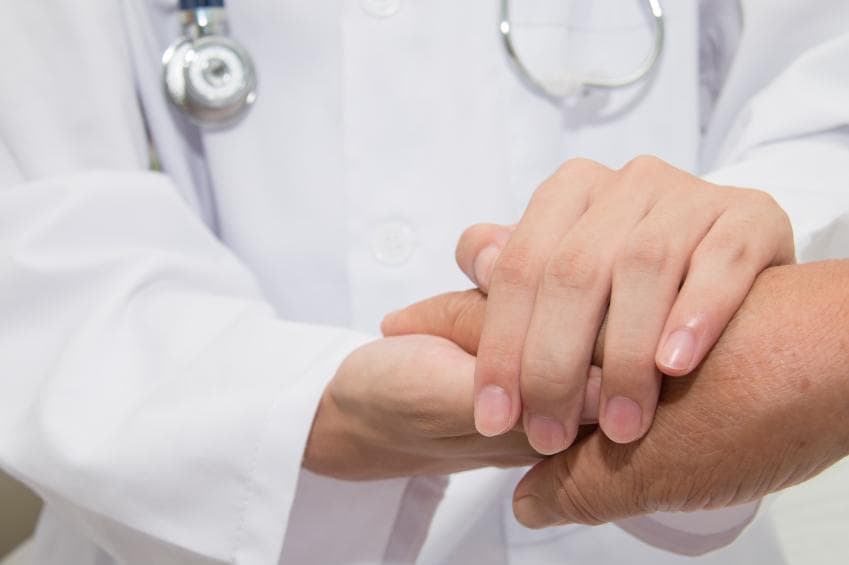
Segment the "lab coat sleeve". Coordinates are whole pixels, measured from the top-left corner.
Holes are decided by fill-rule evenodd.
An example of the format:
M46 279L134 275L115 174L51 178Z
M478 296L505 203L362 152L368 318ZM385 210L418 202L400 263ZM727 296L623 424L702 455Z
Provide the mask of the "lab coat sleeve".
M371 338L344 330L290 323L278 319L262 297L250 274L203 226L165 177L154 173L113 171L28 182L0 191L0 351L4 367L0 400L0 464L46 499L52 511L121 562L178 563L275 563L280 553L301 469L301 457L318 399L344 357ZM401 480L396 484L370 485L373 504L396 505L406 485ZM394 512L371 524L376 545L392 531ZM350 509L349 518L355 520L360 509Z
M319 502L331 480L308 476L301 469L302 453L320 395L344 358L371 337L341 329L290 323L278 318L247 269L207 228L190 175L167 176L147 171L149 154L134 82L134 64L126 42L122 3L111 0L32 2L1 2L0 51L10 55L0 87L0 364L0 465L46 498L52 524L68 529L68 537L90 540L122 563L276 563L290 528L323 527ZM349 554L370 563L398 542L396 521L411 484L400 480L345 485L336 505L346 508L350 527L325 530L329 539L360 535L362 552ZM314 545L311 562L321 562L333 543Z
M761 189L772 194L788 214L793 225L798 258L802 261L849 257L849 102L849 73L845 64L849 59L849 33L805 51L742 107L727 135L719 158L704 178L718 184ZM754 517L759 505L751 504L727 509L691 514L664 513L620 522L620 527L653 545L683 554L698 554L721 547L735 540Z
M705 177L714 183L757 188L771 193L787 212L793 224L799 259L803 261L846 257L849 253L847 240L832 235L841 230L842 218L849 210L849 74L845 63L849 57L849 34L843 34L804 53L742 108L727 134L717 161Z

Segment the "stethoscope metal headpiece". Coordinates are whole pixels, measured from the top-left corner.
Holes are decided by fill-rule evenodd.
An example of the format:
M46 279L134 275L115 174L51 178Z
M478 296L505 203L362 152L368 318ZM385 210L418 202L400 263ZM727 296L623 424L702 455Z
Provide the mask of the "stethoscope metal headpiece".
M236 122L256 100L256 72L250 55L241 45L227 36L228 29L224 0L181 0L183 34L164 53L162 60L165 90L171 102L193 122L201 126L222 126Z

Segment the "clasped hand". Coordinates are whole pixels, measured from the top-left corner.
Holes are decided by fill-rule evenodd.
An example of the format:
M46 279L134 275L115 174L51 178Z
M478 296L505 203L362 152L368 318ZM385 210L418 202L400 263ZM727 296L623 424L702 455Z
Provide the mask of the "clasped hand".
M618 171L584 160L568 162L537 190L516 229L487 225L474 226L463 235L457 249L458 264L482 290L429 301L387 318L383 329L389 337L363 347L348 358L326 390L311 432L304 464L315 471L342 478L363 479L453 472L477 467L524 465L567 448L579 434L579 423L597 418L605 435L624 444L642 437L651 425L660 389L661 373L678 376L689 374L710 350L746 296L758 274L765 268L794 261L792 233L786 215L770 197L758 191L712 185L650 157L639 158ZM603 339L599 339L605 314L609 317Z

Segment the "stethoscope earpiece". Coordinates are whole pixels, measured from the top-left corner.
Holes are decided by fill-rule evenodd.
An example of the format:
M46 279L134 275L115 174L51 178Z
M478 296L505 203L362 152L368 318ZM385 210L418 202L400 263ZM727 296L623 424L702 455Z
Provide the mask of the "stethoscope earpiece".
M225 126L238 120L256 99L256 72L250 55L240 44L227 36L227 28L223 0L182 0L180 6L183 13L184 34L167 49L162 58L164 84L167 96L175 106L197 125L207 127Z

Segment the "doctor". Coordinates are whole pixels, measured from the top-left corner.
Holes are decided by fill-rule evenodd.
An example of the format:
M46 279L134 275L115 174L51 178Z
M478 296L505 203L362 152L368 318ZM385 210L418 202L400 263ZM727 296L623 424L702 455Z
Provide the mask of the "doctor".
M455 476L443 496L444 480L435 476L356 483L336 482L301 470L302 455L323 389L350 353L372 339L383 313L423 297L466 285L449 260L459 231L476 220L514 222L541 180L567 158L581 155L617 168L636 154L649 153L717 182L768 189L791 214L802 258L837 254L832 230L849 204L845 135L847 82L834 72L846 60L845 4L837 1L669 3L666 48L650 80L624 90L588 93L569 108L554 104L526 88L505 56L497 34L498 10L491 2L348 1L325 3L240 1L228 6L232 29L253 55L260 78L260 97L242 123L225 130L199 130L170 107L161 90L160 56L178 32L176 1L99 0L90 2L6 3L0 27L0 46L11 58L0 91L0 235L2 249L0 358L6 368L0 400L0 464L45 497L48 506L37 533L38 563L399 562L544 562L678 562L667 549L696 554L731 542L752 515L746 507L714 516L655 516L638 541L618 528L525 530L512 517L510 494L522 472L490 470ZM567 16L605 40L598 64L613 64L651 39L640 3L573 2L571 15L545 5L517 20L560 21ZM756 522L732 545L701 562L780 561L766 522ZM488 452L481 465L525 463L534 453L517 441ZM523 42L531 59L545 66L550 52L530 35ZM165 174L149 172L147 128Z

